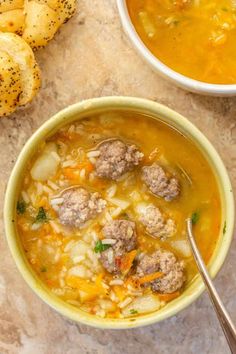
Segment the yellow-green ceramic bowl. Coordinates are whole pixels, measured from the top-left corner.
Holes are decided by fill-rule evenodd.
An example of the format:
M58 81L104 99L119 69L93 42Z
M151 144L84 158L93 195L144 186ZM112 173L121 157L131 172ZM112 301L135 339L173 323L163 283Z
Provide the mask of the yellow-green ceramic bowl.
M35 274L27 260L14 222L16 215L16 205L19 189L26 165L36 150L40 143L54 133L64 125L87 116L110 110L132 111L148 115L167 123L181 132L195 143L205 156L212 168L217 179L221 195L222 211L222 218L221 233L213 255L209 264L209 269L212 276L215 276L220 269L225 259L229 249L233 233L234 217L234 207L232 187L226 170L219 156L211 144L199 130L185 118L179 114L160 104L147 100L137 98L125 97L107 97L87 100L70 106L58 113L42 125L33 135L26 144L20 154L10 177L6 193L4 211L5 229L8 242L11 252L19 270L30 287L34 290L37 295L53 308L63 315L72 320L88 325L100 328L115 329L124 329L148 325L165 319L176 314L197 299L199 295L203 292L204 286L199 276L196 276L187 287L181 296L171 302L159 311L141 316L137 318L127 319L103 319L86 313L64 302L53 294L41 281ZM226 227L224 231L224 224Z

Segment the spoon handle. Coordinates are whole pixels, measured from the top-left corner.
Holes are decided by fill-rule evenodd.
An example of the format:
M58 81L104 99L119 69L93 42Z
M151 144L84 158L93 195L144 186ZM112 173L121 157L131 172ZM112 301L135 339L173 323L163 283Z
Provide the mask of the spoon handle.
M231 353L236 354L236 330L233 323L222 302L210 277L203 260L200 254L195 241L192 231L192 223L191 219L187 219L187 229L190 243L194 257L198 267L198 269L201 275L209 294L212 303L215 310L224 333L231 351Z

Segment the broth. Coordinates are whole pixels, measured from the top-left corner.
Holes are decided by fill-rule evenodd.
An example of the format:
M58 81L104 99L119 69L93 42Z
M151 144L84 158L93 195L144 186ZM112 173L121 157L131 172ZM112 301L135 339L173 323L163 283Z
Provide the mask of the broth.
M144 43L157 58L172 69L188 77L201 81L214 84L236 84L236 46L235 42L236 32L236 6L234 2L230 0L221 0L213 1L203 0L199 1L189 0L185 1L181 0L174 1L170 0L127 0L127 4L130 16L137 32Z
M28 164L23 181L17 206L17 228L29 263L40 278L54 293L65 301L85 311L101 317L119 318L139 315L143 312L130 307L139 297L153 295L149 287L135 291L130 275L123 276L119 284L120 278L109 273L102 267L98 254L94 251L101 239L101 227L112 219L122 218L135 221L137 229L138 251L149 253L160 248L171 251L180 259L185 260L186 274L185 288L197 272L187 241L185 219L194 215L196 223L194 229L198 246L206 263L211 259L219 235L221 222L221 202L215 177L208 163L195 145L176 130L158 120L134 113L112 112L86 118L63 128L41 145L36 154ZM123 141L136 144L143 153L144 158L140 165L117 181L113 181L97 177L94 171L93 157L88 158L88 153L96 148L100 142L111 138L119 138ZM57 199L61 191L68 187L80 185L92 191L98 191L107 204L105 210L82 228L70 228L62 226L51 200ZM145 165L155 162L160 163L174 173L180 182L181 192L179 197L171 201L166 201L149 192L140 178L140 169ZM146 233L137 216L136 208L141 202L151 203L175 221L176 231L173 236L163 241L152 237ZM40 158L39 174L49 169L50 177L41 182L32 178L32 168ZM58 160L53 174L51 170L53 162L41 160L49 146L55 150L48 155ZM155 311L173 298L155 294ZM129 312L124 309L129 298Z

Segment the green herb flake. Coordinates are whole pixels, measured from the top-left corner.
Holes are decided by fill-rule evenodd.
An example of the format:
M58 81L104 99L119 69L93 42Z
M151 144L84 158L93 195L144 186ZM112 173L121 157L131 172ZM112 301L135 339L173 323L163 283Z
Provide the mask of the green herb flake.
M26 210L26 203L22 200L23 201L18 201L17 204L17 214L20 215L24 214Z
M36 217L36 222L47 222L48 218L46 213L43 207L40 207L38 211L38 213Z
M47 272L47 268L44 266L42 266L40 270L40 271L44 273L45 272Z
M175 20L172 22L175 26L179 24L180 21L179 20Z
M95 253L100 253L104 251L110 247L112 245L104 244L100 241L102 240L100 240L96 242L95 247L94 249Z
M131 309L130 312L130 314L134 315L138 314L138 311L134 309Z
M222 7L222 11L228 12L228 8L224 7Z
M200 217L199 211L198 213L197 211L193 213L191 217L192 224L194 225L199 221Z
M226 232L226 221L224 222L223 231L223 236Z

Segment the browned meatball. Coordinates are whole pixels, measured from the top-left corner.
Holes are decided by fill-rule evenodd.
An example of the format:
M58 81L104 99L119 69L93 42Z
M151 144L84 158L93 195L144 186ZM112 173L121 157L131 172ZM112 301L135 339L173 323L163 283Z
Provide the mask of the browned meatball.
M101 253L100 260L104 267L108 272L116 274L120 272L121 258L125 253L135 249L136 245L136 239L137 237L135 227L135 223L131 221L125 220L115 220L103 227L103 234L105 239L110 239L116 241L111 247Z
M85 188L81 187L77 187L75 188L71 188L64 191L61 196L64 200L58 209L58 213L60 221L63 225L73 226L78 228L83 226L85 222L96 217L100 213L101 213L107 203L101 198L97 192L93 193L88 192Z
M116 180L120 177L125 173L133 169L137 165L138 165L141 160L143 155L138 149L135 145L129 145L119 140L109 140L111 141L106 141L101 144L98 149L100 152L100 156L97 158L95 166L97 175L102 178L106 178Z
M175 223L172 219L165 219L165 218L162 214L158 208L151 204L150 205L144 206L138 210L140 216L140 220L143 225L144 225L147 232L154 237L161 238L159 239L164 240L169 237L170 237L174 234L176 230Z
M150 166L144 166L142 170L142 179L148 187L152 193L156 195L156 196L163 197L166 201L170 201L178 196L180 192L180 188L179 181L174 177L169 177L162 167L160 166L156 163L155 163Z
M178 261L173 253L159 249L150 255L144 255L139 262L137 269L137 276L142 277L145 275L157 272L160 272L164 273L164 276L150 282L151 287L152 291L156 292L165 293L172 293L178 290L182 287L185 280L184 269L184 261Z

